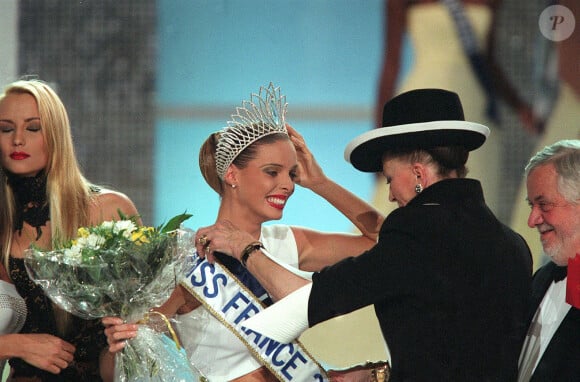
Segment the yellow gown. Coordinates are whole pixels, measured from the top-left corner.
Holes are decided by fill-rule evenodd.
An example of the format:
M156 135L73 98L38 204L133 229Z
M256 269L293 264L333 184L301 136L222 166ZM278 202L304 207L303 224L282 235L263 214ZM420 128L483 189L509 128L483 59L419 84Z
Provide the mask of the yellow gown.
M488 121L485 115L486 97L474 74L457 34L454 22L447 8L439 2L418 4L408 7L407 31L413 47L414 61L407 75L402 79L402 83L397 89L397 94L413 89L435 87L454 91L460 96L466 120L483 124L489 127L491 131L490 136L482 147L470 153L467 165L469 170L468 177L480 180L483 187L485 199L489 207L497 214L499 206L499 190L501 154L501 132ZM479 43L483 47L492 21L492 11L488 6L475 4L463 4ZM382 176L377 179L373 200L373 206L387 214L397 207L395 203L389 202L388 188Z

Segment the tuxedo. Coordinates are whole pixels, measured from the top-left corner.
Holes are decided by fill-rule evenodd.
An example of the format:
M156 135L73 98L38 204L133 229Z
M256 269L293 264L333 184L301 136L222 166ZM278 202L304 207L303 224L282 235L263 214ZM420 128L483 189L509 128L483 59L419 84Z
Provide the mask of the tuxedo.
M431 185L404 206L393 211L381 226L378 243L360 256L346 259L313 275L313 283L308 305L309 326L373 303L384 338L389 346L392 364L391 382L410 381L494 381L516 381L519 354L526 329L525 323L532 270L531 254L523 238L500 222L485 205L480 183L472 179L446 179Z
M559 382L576 382L580 381L580 310L573 307L572 306L553 336L530 379L531 382L546 382L550 381ZM554 275L558 270L558 266L552 262L550 262L539 269L534 275L532 283L532 291L530 301L530 309L529 322L542 301L548 289L554 280Z

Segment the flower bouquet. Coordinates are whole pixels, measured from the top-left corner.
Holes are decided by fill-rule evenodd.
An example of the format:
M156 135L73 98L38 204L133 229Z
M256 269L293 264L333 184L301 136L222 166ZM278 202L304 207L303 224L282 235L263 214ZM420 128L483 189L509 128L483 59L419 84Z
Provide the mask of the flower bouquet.
M162 305L169 297L177 285L187 266L188 257L195 249L190 240L192 232L179 228L182 222L189 218L190 214L182 214L174 217L166 224L157 228L137 225L134 218L128 218L120 213L120 220L104 222L97 226L78 228L78 238L62 243L54 243L53 250L47 251L31 248L26 251L25 264L31 280L41 286L48 297L65 310L84 319L92 319L110 316L118 316L129 322L148 324L152 316L161 317L166 329L158 332L154 326L140 325L137 337L128 341L123 351L116 354L115 381L181 382L202 381L206 380L190 363L174 332L169 320L160 313L151 312L152 308Z

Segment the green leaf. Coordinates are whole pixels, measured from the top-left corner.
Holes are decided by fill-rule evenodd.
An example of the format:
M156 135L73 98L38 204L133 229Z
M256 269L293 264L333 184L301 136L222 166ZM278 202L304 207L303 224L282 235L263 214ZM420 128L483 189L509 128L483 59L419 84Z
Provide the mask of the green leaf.
M130 217L123 213L119 207L117 210L120 220L130 220L134 222L135 223L137 223L137 221L140 217L140 215L134 215L130 216Z
M160 231L161 233L165 233L178 229L182 223L188 219L193 215L191 214L184 213L179 215L178 215L169 220L161 229Z

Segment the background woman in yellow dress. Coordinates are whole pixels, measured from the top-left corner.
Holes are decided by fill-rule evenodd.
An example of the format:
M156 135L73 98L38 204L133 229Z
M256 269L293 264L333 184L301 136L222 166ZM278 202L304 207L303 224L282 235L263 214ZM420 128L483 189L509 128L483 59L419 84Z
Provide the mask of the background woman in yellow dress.
M557 56L558 92L557 97L546 122L544 131L532 154L536 153L545 147L563 139L580 139L580 10L580 2L576 0L559 0L558 5L567 7L576 18L575 27L569 37L559 42L554 42ZM548 260L543 253L542 246L535 229L530 228L527 224L530 208L526 199L527 193L522 169L522 180L512 214L510 226L526 239L534 257L534 270Z
M486 115L488 100L484 87L477 77L459 36L456 23L445 1L421 0L386 0L386 19L384 57L378 92L376 111L376 127L380 127L383 106L386 101L403 92L417 88L443 88L456 92L462 100L465 118L489 126L492 132L485 145L471 155L467 164L469 171L468 177L473 177L481 180L487 203L496 214L500 207L500 182L502 153L502 133L498 125ZM494 25L496 12L499 6L499 1L489 0L456 1L461 7L471 29L476 42L488 68L488 73L496 94L501 96L510 106L516 110L524 122L530 118L530 106L519 98L493 60ZM389 202L387 188L381 178L377 180L373 200L374 207L387 214L397 206ZM401 79L403 40L406 33L413 48L413 60L407 74Z

